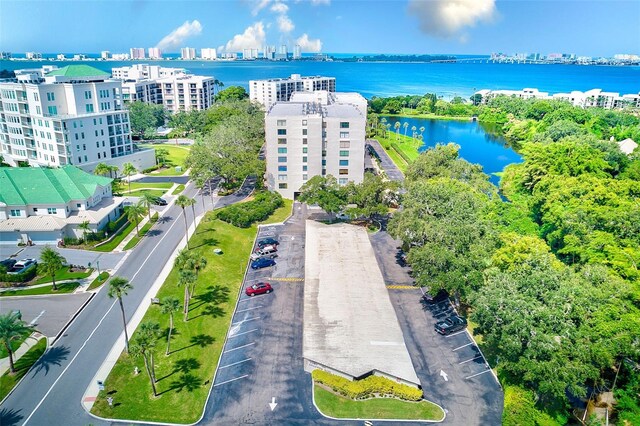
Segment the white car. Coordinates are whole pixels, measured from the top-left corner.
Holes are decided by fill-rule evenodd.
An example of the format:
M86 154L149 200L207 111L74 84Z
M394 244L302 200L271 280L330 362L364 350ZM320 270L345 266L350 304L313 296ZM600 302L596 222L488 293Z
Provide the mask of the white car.
M18 262L16 262L12 268L7 272L10 274L18 274L25 271L26 270L33 265L37 264L37 263L36 259L30 258L26 259L23 259Z
M252 253L250 257L252 261L256 260L263 257L274 258L278 256L277 254L277 250L276 246L268 245L262 248L257 250L253 253Z

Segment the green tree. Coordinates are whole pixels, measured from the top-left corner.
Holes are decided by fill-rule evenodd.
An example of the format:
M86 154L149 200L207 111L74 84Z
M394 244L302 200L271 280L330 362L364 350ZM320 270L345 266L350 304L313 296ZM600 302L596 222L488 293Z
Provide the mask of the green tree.
M128 162L123 165L123 169L122 171L123 175L127 178L128 184L128 189L130 193L131 191L130 183L131 185L130 176L131 176L137 173L137 170L133 164L129 162Z
M162 298L160 302L161 313L169 315L169 327L167 341L167 347L165 353L168 356L170 352L170 348L171 336L174 326L173 313L178 311L180 308L180 304L178 299L174 297L169 297Z
M183 215L184 217L186 238L187 240L187 249L189 249L189 242L188 223L185 208L192 205L192 203L194 200L182 194L176 199L175 204L182 208ZM195 222L195 215L194 220Z
M331 175L325 176L315 176L310 179L301 187L299 201L311 204L316 204L328 213L332 215L342 210L347 205L347 195L345 190L337 184L337 180Z
M399 133L401 126L400 122L398 121L397 120L394 124L394 128L396 132L396 140L400 139L399 138Z
M49 247L45 247L40 254L40 267L44 270L47 275L51 276L52 280L52 290L57 291L55 279L55 273L63 267L67 260L55 250Z
M137 204L134 204L127 207L126 212L127 219L131 222L134 222L136 226L136 235L140 237L139 230L139 224L140 220L146 212L146 210L141 201Z
M178 286L184 287L184 301L183 305L184 321L188 320L189 307L190 299L190 290L196 281L197 277L196 273L192 270L181 270L179 273Z
M85 220L78 225L78 229L82 230L83 240L86 244L88 242L87 237L87 235L91 228L90 227L90 222L87 220Z
M0 316L0 340L5 347L9 360L9 369L11 375L16 373L14 362L14 355L12 346L12 342L21 338L26 334L31 332L32 328L22 321L18 312L10 312Z
M483 98L481 94L477 93L470 97L470 99L472 102L474 106L480 105L482 102Z
M404 122L402 125L404 133L405 139L406 137L406 135L409 124L408 122Z
M157 162L163 166L165 165L166 158L169 154L168 150L164 148L156 148L155 151Z
M216 102L222 102L230 100L240 100L247 99L249 96L244 87L238 86L231 86L218 92L215 98Z
M390 206L399 204L399 184L394 181L386 181L381 176L370 173L365 173L363 181L359 184L351 183L347 185L346 190L348 197L348 202L357 206L349 212L351 216L366 216L370 222L376 216L386 214Z
M157 341L157 335L159 331L159 324L154 322L145 322L140 325L140 328L131 348L130 354L135 357L142 357L144 361L145 366L151 385L154 397L157 396L154 359L153 357L154 351Z
M109 298L117 298L121 311L122 316L123 326L125 337L125 348L127 353L129 353L129 343L126 318L122 298L127 295L129 291L133 289L133 287L130 282L126 279L122 277L114 276L108 283L108 294Z
M99 175L106 176L106 175L111 173L111 169L110 168L107 164L102 162L97 165L94 170L94 174Z
M162 105L151 104L137 101L128 104L127 108L129 112L132 133L142 137L149 129L155 133L156 129L164 124L166 117L166 113Z
M152 207L155 203L157 198L156 196L149 192L144 192L141 197L139 203L142 206L147 210L148 214L149 223L151 224L152 216L151 218L151 213Z
M417 127L415 125L411 127L412 133L412 137L415 138L416 138L417 131Z

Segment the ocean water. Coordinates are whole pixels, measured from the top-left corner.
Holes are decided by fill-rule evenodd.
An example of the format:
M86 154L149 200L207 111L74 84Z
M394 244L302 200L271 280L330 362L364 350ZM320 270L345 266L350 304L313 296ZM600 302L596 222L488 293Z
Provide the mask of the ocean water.
M419 151L421 152L439 143L444 144L451 142L460 145L460 156L469 162L482 165L484 172L490 175L491 182L498 185L499 177L493 174L502 171L507 164L522 162L521 156L512 149L501 136L497 135L491 128L477 122L412 118L405 118L387 117L387 122L391 124L390 132L395 133L394 128L395 122L400 121L401 127L399 131L401 135L405 134L402 125L408 122L407 136L412 136L412 126L416 127L418 134L421 127L425 128L423 135L423 144ZM389 137L393 139L393 134Z
M356 91L367 97L435 93L447 100L455 96L469 97L478 89L512 89L535 88L552 93L599 88L603 90L624 93L640 93L640 67L612 66L545 65L535 64L498 64L482 62L434 63L391 63L295 61L284 62L264 61L191 61L171 60L167 61L142 61L141 63L157 64L162 66L185 68L195 74L213 76L227 85L238 85L248 88L248 80L284 77L294 74L335 76L338 91ZM77 62L69 61L6 61L0 61L0 69L37 68L46 64L55 64L61 67ZM134 62L106 61L93 61L84 63L108 72L112 68L129 65Z

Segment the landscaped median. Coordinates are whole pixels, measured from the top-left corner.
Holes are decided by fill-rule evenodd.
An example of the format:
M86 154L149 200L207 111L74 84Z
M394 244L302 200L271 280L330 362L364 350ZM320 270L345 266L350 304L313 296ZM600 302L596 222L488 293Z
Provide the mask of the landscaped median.
M28 371L32 366L42 355L45 351L47 347L46 338L42 338L21 357L15 363L16 373L12 375L8 371L0 377L0 401L2 401Z
M136 246L139 241L147 234L150 229L157 221L158 217L157 211L151 218L151 220L146 223L140 230L140 234L135 236L125 245L124 250L129 250Z
M19 296L46 295L44 294L64 294L73 292L80 286L80 282L75 282L56 283L57 290L53 292L53 286L49 285L37 287L17 287L14 289L0 292L0 297Z
M418 420L434 422L442 421L445 417L445 413L441 407L431 402L422 399L422 391L414 387L395 382L387 378L376 376L370 376L364 379L354 381L320 370L314 370L312 374L314 390L314 401L318 409L323 415L334 418L379 420L386 419Z
M423 142L415 138L396 134L389 131L385 137L379 135L374 137L374 139L378 140L392 160L401 171L405 172L409 164L419 156L419 149L423 144Z
M153 396L149 377L146 372L143 359L132 357L123 352L105 382L105 389L101 391L92 409L93 414L106 418L175 423L193 423L201 417L213 381L215 369L222 350L257 229L255 224L247 228L239 228L217 219L217 212L208 212L189 241L191 249L189 253L206 259L206 266L198 272L195 293L189 305L188 321L183 321L182 308L173 314L174 320L169 356L165 355L169 325L169 314L163 313L159 305L151 305L140 324L151 322L160 323L161 333L157 338L153 349L158 397ZM170 296L183 301L184 288L178 285L181 271L174 267L156 296L161 302ZM134 345L140 335L140 330L136 330L130 340ZM272 216L282 217L284 207L275 211ZM113 407L109 407L106 401L107 394L113 398ZM223 254L215 254L213 249L221 249ZM135 366L140 370L139 375L134 373Z

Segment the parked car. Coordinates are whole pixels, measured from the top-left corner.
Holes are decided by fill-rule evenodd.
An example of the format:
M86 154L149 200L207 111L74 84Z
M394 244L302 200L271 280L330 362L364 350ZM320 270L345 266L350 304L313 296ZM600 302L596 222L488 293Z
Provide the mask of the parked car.
M434 327L435 331L436 331L442 335L446 335L462 330L466 328L467 322L465 318L455 315L448 318L443 321L438 322Z
M0 266L3 266L8 271L15 265L16 261L17 260L10 258L8 258L1 261L0 262Z
M261 294L266 294L272 292L273 290L272 286L269 283L265 282L260 282L246 288L245 293L249 296L253 296Z
M440 290L434 295L430 293L425 293L423 297L423 299L426 303L431 305L439 303L443 301L448 300L449 296L448 292L445 290Z
M37 263L36 259L30 258L28 259L23 259L15 263L13 267L8 271L8 273L13 274L18 274L25 271L26 270L30 267L37 264Z
M277 263L272 259L263 257L253 261L251 264L251 268L255 270L255 269L259 269L271 266L273 266Z
M274 258L278 256L277 252L277 248L274 246L265 246L262 248L257 250L253 253L250 255L251 260L256 260L256 259L265 257Z
M153 204L160 206L165 206L168 204L166 200L160 197L156 197L153 201Z
M279 243L276 239L272 238L266 238L258 241L257 244L258 247L261 248L268 245L276 246L280 244Z

